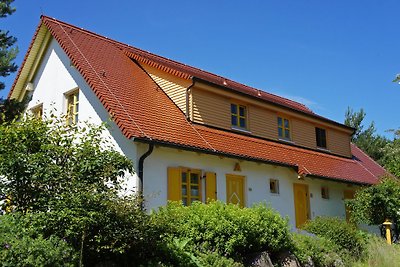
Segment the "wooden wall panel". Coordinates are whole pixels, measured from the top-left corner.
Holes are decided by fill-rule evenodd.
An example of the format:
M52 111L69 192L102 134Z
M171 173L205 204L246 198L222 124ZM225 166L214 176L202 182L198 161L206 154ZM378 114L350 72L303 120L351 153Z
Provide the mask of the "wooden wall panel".
M350 141L351 141L350 136L344 133L342 133L338 131L332 130L328 130L327 135L327 145L329 150L336 154L344 155L345 156L349 157L351 156L351 152Z
M315 126L315 125L306 121L298 120L300 119L294 118L296 119L291 119L291 123L292 139L295 144L308 147L311 148L316 148Z
M276 139L278 138L276 113L272 111L255 106L251 105L249 108L249 122L250 130L254 135L259 136L270 139Z
M195 87L192 91L192 117L194 122L198 123L211 125L227 129L231 129L230 106L230 101L225 97L201 90L196 90Z
M191 80L186 80L167 73L156 68L150 66L146 64L141 64L141 65L151 77L158 85L185 114L186 112L186 89L192 84Z

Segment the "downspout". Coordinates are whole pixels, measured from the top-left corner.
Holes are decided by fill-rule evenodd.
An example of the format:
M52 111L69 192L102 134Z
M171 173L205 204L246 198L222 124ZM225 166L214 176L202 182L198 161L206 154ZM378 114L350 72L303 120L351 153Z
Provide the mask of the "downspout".
M139 194L140 200L143 200L143 186L144 168L144 160L153 152L154 144L152 143L150 143L147 152L146 152L140 157L139 162L139 169L138 174L140 182L139 189ZM143 202L141 206L143 210Z
M191 79L192 79L192 83L186 90L186 118L189 122L190 119L189 108L189 93L191 89L194 85L195 84L195 80L193 76Z

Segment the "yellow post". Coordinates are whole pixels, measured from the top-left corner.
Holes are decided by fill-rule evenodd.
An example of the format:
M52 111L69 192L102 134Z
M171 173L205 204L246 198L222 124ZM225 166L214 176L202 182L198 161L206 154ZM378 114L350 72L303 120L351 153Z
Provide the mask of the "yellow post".
M383 224L385 226L386 232L386 239L388 244L392 244L391 235L391 227L392 223L387 219L386 220Z

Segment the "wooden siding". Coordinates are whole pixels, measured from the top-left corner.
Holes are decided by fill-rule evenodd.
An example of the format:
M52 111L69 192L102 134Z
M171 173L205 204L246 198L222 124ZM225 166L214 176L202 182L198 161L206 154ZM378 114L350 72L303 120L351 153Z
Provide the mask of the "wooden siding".
M351 156L351 150L350 143L351 139L350 136L344 133L337 131L332 130L328 130L327 133L327 145L329 150L340 155Z
M233 130L231 124L230 103L236 103L246 105L248 114L248 131L255 136L266 138L272 140L278 140L278 133L277 116L287 117L290 121L292 144L313 149L318 149L316 143L315 127L326 128L327 140L327 151L339 155L347 157L351 157L350 146L350 132L340 131L337 126L330 127L327 123L323 124L315 120L310 120L297 114L286 112L282 109L263 103L259 105L251 102L247 102L239 97L232 97L229 93L222 95L209 90L204 90L200 87L194 86L191 95L191 100L192 120L197 123L209 125L229 130Z
M317 147L316 144L315 125L309 122L296 119L288 118L291 119L291 123L292 139L294 143L307 147L313 148L314 149Z
M186 90L192 83L192 81L183 79L167 73L163 71L145 64L140 64L145 70L158 85L185 114L186 112Z
M249 112L249 123L251 132L255 135L274 139L278 138L276 113L272 111L258 107L258 106L251 105L248 106Z

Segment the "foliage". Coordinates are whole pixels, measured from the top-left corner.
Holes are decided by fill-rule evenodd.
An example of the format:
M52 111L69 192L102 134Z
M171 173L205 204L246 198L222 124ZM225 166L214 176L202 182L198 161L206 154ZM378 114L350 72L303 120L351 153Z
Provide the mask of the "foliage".
M367 252L365 257L359 260L352 265L355 267L389 267L398 266L400 261L400 245L388 245L384 239L376 237L371 237L367 245Z
M308 222L303 226L304 230L305 230L318 236L318 237L322 237L332 242L339 247L340 250L343 250L351 255L356 258L360 257L363 253L365 248L365 240L366 236L352 224L348 223L342 219L331 217L317 217L313 220Z
M352 142L353 142L366 153L376 161L381 161L385 154L382 148L391 141L386 138L376 134L376 129L373 121L365 130L364 128L363 121L366 115L363 109L360 109L360 111L354 111L350 108L348 108L345 114L345 125L355 128L355 132L352 138Z
M152 215L157 224L162 226L165 232L164 239L169 240L176 238L183 240L189 240L186 245L193 251L206 253L211 251L227 257L232 257L237 260L241 260L243 256L249 253L267 250L273 252L281 250L289 247L289 233L287 220L281 218L279 214L271 209L262 204L249 208L241 208L236 205L230 204L225 204L219 201L215 201L206 205L199 202L196 202L187 207L177 203L170 203L165 207L160 208L159 212Z
M400 130L396 130L398 131L393 131L395 135L395 137L393 141L388 143L383 149L384 155L382 161L386 169L391 173L397 177L400 178Z
M17 40L15 37L9 35L9 32L4 30L0 30L0 76L5 77L9 75L17 70L17 65L13 62L16 57L18 52L18 48L14 46ZM6 121L11 121L17 117L23 110L25 106L26 100L20 102L14 99L0 99L0 123ZM14 0L2 0L0 3L0 18L4 18L11 14L15 12L15 8L11 7L11 5ZM5 88L4 82L0 81L0 90Z
M8 31L0 30L0 76L5 77L11 73L17 71L17 66L12 62L16 57L18 50L16 47L13 47L16 41L16 37L10 36ZM0 18L3 18L15 12L15 8L11 7L12 0L2 0L0 3ZM5 88L5 86L3 82L0 82L0 90Z
M64 199L69 199L72 195L103 194L116 194L120 188L120 181L126 172L132 172L132 165L131 161L116 151L112 149L111 145L104 141L101 135L104 128L92 126L84 127L66 126L63 120L55 118L51 120L39 120L28 117L10 124L0 124L0 177L0 200L11 196L11 205L17 211L46 211L51 210L60 203L65 203Z
M343 261L342 260L338 253L340 250L338 246L331 241L326 239L322 237L318 237L300 234L296 233L292 233L293 247L292 251L302 265L306 265L311 258L316 267L331 266L335 266L335 263Z
M133 171L131 161L113 149L111 143L107 142L102 134L104 127L96 127L91 125L79 126L66 126L62 119L40 120L28 117L10 124L6 123L0 124L0 196L6 203L8 212L20 213L30 222L37 234L47 238L54 236L65 239L80 255L80 261L89 266L102 262L109 261L122 266L128 266L133 260L145 261L157 251L159 233L150 221L150 217L142 209L142 202L128 194L124 195L123 187L124 175Z
M67 242L53 235L45 238L40 234L33 230L23 214L16 214L6 215L0 216L0 258L1 266L75 266L78 258L76 253L72 247L67 244Z
M352 210L352 218L355 222L366 223L372 225L378 225L383 223L387 219L389 219L396 223L397 227L400 223L400 181L394 177L387 176L381 180L378 184L365 188L356 192L355 198L352 200L348 200L348 204Z

